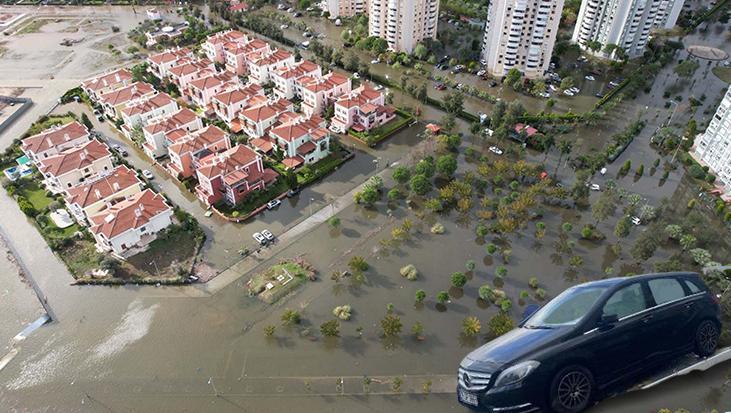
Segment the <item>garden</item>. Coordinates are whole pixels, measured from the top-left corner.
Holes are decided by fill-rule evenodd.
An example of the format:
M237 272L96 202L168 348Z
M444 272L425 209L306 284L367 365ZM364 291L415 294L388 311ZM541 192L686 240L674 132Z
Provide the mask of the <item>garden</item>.
M415 117L408 112L397 108L395 111L396 117L383 125L367 131L356 131L351 128L348 133L362 142L372 147L376 145L385 139L409 125L415 121Z

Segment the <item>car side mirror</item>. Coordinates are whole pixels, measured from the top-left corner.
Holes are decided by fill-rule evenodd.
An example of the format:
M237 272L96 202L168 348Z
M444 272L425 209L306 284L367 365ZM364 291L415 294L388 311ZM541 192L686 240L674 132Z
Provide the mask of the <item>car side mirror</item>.
M603 315L600 320L599 323L599 329L602 330L607 330L613 328L615 324L619 321L617 314L610 314L608 315Z

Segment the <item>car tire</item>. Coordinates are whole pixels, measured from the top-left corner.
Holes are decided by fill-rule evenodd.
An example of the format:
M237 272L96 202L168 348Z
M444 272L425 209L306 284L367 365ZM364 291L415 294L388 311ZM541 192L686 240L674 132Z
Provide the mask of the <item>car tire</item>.
M701 322L696 329L694 340L694 352L700 357L704 358L712 355L715 351L718 344L720 333L718 325L713 321L709 319L706 319L701 321Z
M556 413L577 413L582 411L589 407L593 399L594 387L594 379L592 373L587 369L578 365L571 365L562 369L555 375L550 388L549 401L551 410Z

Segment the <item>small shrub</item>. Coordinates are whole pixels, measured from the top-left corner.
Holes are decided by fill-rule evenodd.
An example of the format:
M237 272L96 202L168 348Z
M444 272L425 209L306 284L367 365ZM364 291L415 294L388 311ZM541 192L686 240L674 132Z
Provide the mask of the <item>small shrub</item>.
M426 297L426 292L423 290L420 289L416 291L415 296L415 302L418 304L422 303Z
M343 306L338 306L334 308L332 313L336 317L341 320L346 321L350 319L352 314L352 309L350 305L341 305Z
M281 319L284 325L285 324L291 325L294 324L299 324L301 321L301 315L298 311L290 309L288 309L282 314Z
M467 279L464 273L460 272L454 272L451 277L451 282L453 286L457 288L461 288L467 283Z
M481 328L481 324L478 318L473 316L468 316L463 320L462 325L462 332L465 336L470 337L476 336L480 332Z
M531 277L528 282L528 285L533 289L534 289L538 288L539 282L539 281L537 277Z
M382 329L384 337L392 337L396 336L401 333L402 325L400 318L396 315L392 314L387 314L380 322Z
M335 337L339 335L339 329L340 325L339 321L334 319L335 320L330 320L325 322L321 324L320 329L321 334L326 337Z
M510 331L514 328L514 324L511 318L507 315L503 313L498 313L490 319L488 326L490 332L493 337L498 337Z
M400 269L400 272L401 276L406 278L407 280L414 281L418 278L418 271L414 265L412 264L408 264Z
M268 325L264 327L264 333L266 337L271 337L274 335L276 328L274 325Z

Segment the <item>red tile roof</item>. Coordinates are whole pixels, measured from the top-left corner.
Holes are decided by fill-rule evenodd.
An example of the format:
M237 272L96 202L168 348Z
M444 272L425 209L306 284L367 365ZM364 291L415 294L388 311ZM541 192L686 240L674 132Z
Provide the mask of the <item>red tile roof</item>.
M263 120L272 118L287 110L293 104L285 99L281 99L271 103L262 104L262 105L244 110L241 115L254 122L259 122Z
M84 145L66 150L58 154L42 160L38 167L41 172L45 174L50 174L54 176L59 176L74 170L91 166L95 161L112 156L107 146L97 140L92 140Z
M128 116L131 116L140 114L144 114L168 105L175 101L166 93L162 92L153 96L138 103L132 104L124 108L122 112Z
M312 152L317 148L315 144L311 141L307 141L298 147L296 151L299 155L304 155L308 154Z
M249 85L220 93L211 98L218 101L222 104L226 106L246 100L247 100L256 95L263 95L264 93L263 89L260 85L254 84L249 84Z
M93 91L97 91L113 85L118 85L124 82L130 82L133 77L130 71L126 69L119 69L87 80L82 83L82 87Z
M537 129L529 125L525 125L522 123L516 123L514 129L515 133L519 133L525 130L527 138L528 137L530 137L539 132L538 131Z
M317 93L323 91L327 91L344 84L348 82L349 78L335 72L331 72L320 79L302 78L302 82L304 87L308 90L312 92Z
M132 229L137 229L147 224L155 217L171 209L162 195L154 192L150 189L146 190L136 194L109 207L90 217L90 221L92 222L91 231L97 234L103 234L107 239L111 239L123 233Z
M22 140L21 147L23 151L28 151L34 153L44 152L65 142L74 140L88 135L89 133L86 127L77 121L73 121L64 125L47 129L38 134L26 138Z
M150 84L143 82L136 82L127 86L102 95L99 97L102 102L114 107L139 98L155 93L155 89Z
M112 173L101 178L66 190L68 204L76 204L80 207L83 208L109 198L118 193L134 185L142 185L135 171L131 170L126 165L120 165L114 169Z
M160 64L178 60L178 59L189 56L191 55L191 51L187 48L179 48L177 49L168 49L162 52L149 56L148 60L155 64Z
M255 161L259 156L251 149L242 145L237 145L219 154L213 154L200 160L202 166L198 169L198 173L209 179L216 176L225 176Z
M182 108L177 112L167 117L161 119L144 127L144 131L152 135L161 132L169 132L180 127L191 123L196 120L197 116L194 112L187 108Z
M206 127L190 134L187 139L183 139L169 146L168 151L180 154L195 152L221 141L226 138L226 132L214 125L210 125Z

